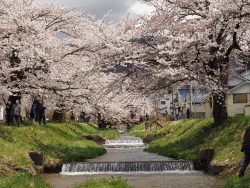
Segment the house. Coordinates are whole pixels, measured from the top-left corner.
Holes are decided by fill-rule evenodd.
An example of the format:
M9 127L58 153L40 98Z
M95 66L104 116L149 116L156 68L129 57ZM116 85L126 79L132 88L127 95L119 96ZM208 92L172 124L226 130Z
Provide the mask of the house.
M163 98L159 100L159 105L158 103L160 113L162 114L166 114L166 112L169 114L171 114L171 110L172 96L170 95L168 95Z
M204 118L211 117L212 115L212 105L209 96L208 90L203 88L194 88L193 87L192 92L190 88L180 87L174 86L172 91L171 94L166 95L166 96L158 101L158 106L160 113L164 115L167 111L169 115L172 115L175 119L179 119L179 118L183 119L186 118L186 113L188 108L189 108L191 112L191 116L195 118Z
M243 115L250 116L250 75L246 72L242 73L244 74L238 75L233 75L229 80L229 90L227 93L227 97L226 101L228 114L230 116Z
M178 116L180 118L186 118L186 114L187 108L190 108L192 117L197 118L205 118L212 117L212 108L213 102L211 98L207 89L203 88L194 88L180 87L176 87L173 92L172 97L173 103L171 99L168 105L165 101L160 101L159 108L163 111L166 109L170 111L174 116L174 117ZM227 109L229 117L230 116L243 115L250 116L250 69L240 74L233 75L229 78L228 85L228 89L226 100ZM163 105L166 104L166 106Z
M212 116L212 105L209 97L209 93L207 89L203 88L179 88L178 90L179 98L178 102L179 116L181 118L186 118L186 112L188 108L191 110L191 116L195 118L207 118Z

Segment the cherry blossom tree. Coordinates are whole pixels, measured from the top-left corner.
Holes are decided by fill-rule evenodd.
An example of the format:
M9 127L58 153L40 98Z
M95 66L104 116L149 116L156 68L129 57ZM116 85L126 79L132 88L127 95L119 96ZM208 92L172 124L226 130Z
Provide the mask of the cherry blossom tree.
M125 42L120 41L119 45L124 47L122 53L117 52L107 55L109 60L113 58L115 64L125 65L129 67L125 75L132 80L131 87L146 91L169 87L175 82L188 80L190 81L195 80L199 85L208 88L213 98L213 110L214 124L219 125L226 121L227 115L225 101L226 93L228 89L228 79L232 71L242 66L242 57L249 55L249 38L250 4L248 0L157 0L148 2L155 7L154 15L144 16L129 28L134 30L130 40Z
M27 88L31 93L31 89L38 85L37 83L46 83L47 75L50 68L49 67L58 62L63 60L63 58L67 56L70 51L72 53L78 50L76 44L81 42L83 47L86 43L87 39L81 38L79 36L83 36L90 31L93 20L89 15L66 8L51 4L35 4L31 1L10 1L2 0L0 5L1 19L0 25L2 30L1 35L0 48L6 58L1 61L1 85L7 85L5 92L13 92L11 93L24 92Z
M3 58L1 58L0 78L1 84L1 93L9 95L29 95L36 99L42 99L51 109L55 106L66 109L76 108L81 109L83 105L89 112L100 110L106 117L111 118L119 119L127 117L130 107L130 103L139 110L144 105L148 105L147 100L140 95L136 95L123 89L119 97L114 86L112 76L107 76L108 72L102 72L103 68L101 62L103 55L115 51L120 51L121 46L117 47L117 41L126 39L121 35L125 27L119 28L120 24L114 24L108 21L105 17L100 20L96 20L90 15L74 10L51 4L36 4L29 0L22 0L16 1L0 0L0 26L1 30L0 37L0 48L3 53Z
M83 36L91 30L91 25L93 21L92 17L86 14L82 13L66 8L51 4L35 4L31 1L10 1L2 0L0 4L1 20L0 27L2 31L0 34L0 47L3 54L3 58L1 58L1 85L4 89L0 91L4 93L11 94L29 93L30 94L39 92L44 89L57 90L65 90L69 82L65 82L61 79L58 85L57 80L48 76L48 72L53 71L51 67L61 61L71 52L77 51L76 40L83 45L85 45L87 40L78 36ZM60 88L63 84L64 88Z

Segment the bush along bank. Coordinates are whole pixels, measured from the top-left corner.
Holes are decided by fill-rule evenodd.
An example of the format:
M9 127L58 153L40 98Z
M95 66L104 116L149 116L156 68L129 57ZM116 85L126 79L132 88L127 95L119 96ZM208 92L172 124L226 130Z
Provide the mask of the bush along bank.
M16 172L25 172L32 173L48 171L49 172L54 169L58 171L63 163L77 161L83 161L88 158L93 158L103 154L107 151L100 145L93 141L83 138L82 135L93 134L100 136L107 139L115 138L119 136L119 133L115 130L98 130L94 125L80 124L50 124L45 126L32 126L14 127L0 126L0 146L1 150L0 155L0 177L8 176Z
M209 153L207 160L209 163L211 160L211 165L205 167L210 174L219 175L224 177L233 176L237 176L240 163L244 154L240 151L242 143L241 139L241 135L244 130L250 123L250 117L238 116L237 117L229 118L228 122L219 127L213 127L212 119L200 119L182 120L174 122L163 122L164 127L160 129L154 129L150 131L145 131L143 123L135 127L129 132L143 139L150 144L145 150L149 152L157 153L161 155L178 159L183 159L192 160L196 162L200 156L198 154L200 151L200 155ZM203 147L205 150L201 150Z

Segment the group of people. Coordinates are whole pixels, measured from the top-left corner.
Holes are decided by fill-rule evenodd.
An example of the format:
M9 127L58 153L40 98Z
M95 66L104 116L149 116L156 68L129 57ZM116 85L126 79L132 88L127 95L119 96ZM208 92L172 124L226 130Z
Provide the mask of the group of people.
M8 126L12 126L15 125L20 126L21 116L21 107L19 101L17 100L15 104L12 104L11 101L8 101L6 105L6 121Z
M81 111L80 114L79 121L85 123L89 123L90 119L90 116L88 115L83 111Z
M70 122L69 121L73 122L77 121L78 122L85 123L89 123L90 119L90 116L88 115L83 111L80 112L80 114L79 118L76 118L74 114L73 110L70 111L70 116L68 120L66 118L66 121Z
M112 127L117 125L117 122L113 119L106 119L104 115L102 114L100 113L102 112L98 112L96 116L97 120L98 128L101 129L106 129L108 126L108 128L112 128Z
M180 117L179 112L181 110L177 109L175 113L173 111L170 115L167 110L165 111L164 115L166 119L166 120L175 121L175 120L179 120ZM182 115L187 118L185 119L190 119L191 117L191 111L189 107L186 109L186 113L185 115L186 116Z
M97 114L98 127L101 129L106 128L106 126L105 117L103 116L102 115L99 111Z
M19 100L15 100L17 101L13 104L10 100L6 104L6 122L8 126L13 126L15 125L20 126L20 123L22 119L21 116L21 106ZM33 123L34 123L36 119L39 121L39 125L45 125L46 123L45 111L46 107L41 103L37 103L39 104L33 104L30 111L29 116L30 121Z
M46 114L45 116L46 107L42 104L44 103L36 103L38 104L33 104L30 111L30 120L33 124L34 123L36 119L37 121L38 119L39 125L46 125Z

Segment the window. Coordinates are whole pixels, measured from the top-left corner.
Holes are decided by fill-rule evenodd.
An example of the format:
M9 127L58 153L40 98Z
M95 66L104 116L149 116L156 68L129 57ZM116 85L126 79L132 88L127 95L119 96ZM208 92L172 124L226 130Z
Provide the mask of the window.
M166 103L166 101L161 101L161 105L165 105Z
M247 94L234 94L233 97L233 102L236 103L247 103Z

